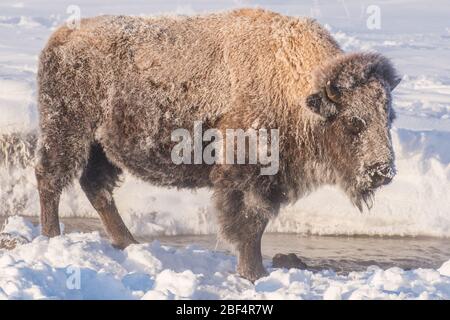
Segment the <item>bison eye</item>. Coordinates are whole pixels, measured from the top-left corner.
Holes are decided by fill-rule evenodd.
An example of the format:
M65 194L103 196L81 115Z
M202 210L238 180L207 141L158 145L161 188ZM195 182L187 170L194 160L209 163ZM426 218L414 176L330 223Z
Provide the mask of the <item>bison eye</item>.
M347 129L353 134L358 134L364 130L366 126L366 122L361 118L356 116L349 118L347 125Z

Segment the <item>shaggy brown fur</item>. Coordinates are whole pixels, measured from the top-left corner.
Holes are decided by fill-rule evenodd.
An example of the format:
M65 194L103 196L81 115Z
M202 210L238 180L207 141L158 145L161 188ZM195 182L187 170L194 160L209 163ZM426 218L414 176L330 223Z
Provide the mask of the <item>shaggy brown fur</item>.
M397 81L393 68L385 58L374 54L344 54L328 32L313 20L293 18L262 10L244 9L225 13L188 17L143 18L120 16L105 16L83 20L78 31L62 27L53 34L41 55L38 75L41 138L36 173L41 201L42 232L45 236L59 235L58 206L60 193L81 170L81 184L89 199L100 214L107 230L116 246L124 247L135 241L121 220L112 198L113 187L122 168L155 185L192 188L213 187L222 235L236 246L239 255L238 272L253 281L265 273L261 256L261 237L270 218L275 217L281 204L295 201L318 186L329 183L341 185L357 206L369 199L374 189L390 180L393 170L393 157L389 132L392 115L390 93ZM213 128L280 128L280 165L278 175L261 177L258 165L174 165L170 157L172 147L171 132L179 128L193 128L193 121L202 120L204 129Z

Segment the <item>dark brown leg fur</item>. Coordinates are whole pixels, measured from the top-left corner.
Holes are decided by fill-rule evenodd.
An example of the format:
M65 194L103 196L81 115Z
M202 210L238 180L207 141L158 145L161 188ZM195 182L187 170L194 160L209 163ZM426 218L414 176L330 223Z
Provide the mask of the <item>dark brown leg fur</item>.
M64 143L58 143L57 139L48 139L38 152L38 162L35 168L35 172L40 202L40 208L41 232L43 236L52 237L60 235L60 230L58 212L60 197L63 189L70 184L79 168L85 162L83 152L76 153L77 149L66 149Z
M58 213L58 209L61 191L57 189L51 188L51 183L40 169L38 166L36 169L36 176L38 189L40 200L40 206L41 210L40 214L41 228L41 234L48 237L52 237L60 235L60 230Z
M119 214L114 201L112 193L121 172L121 170L108 161L102 147L98 144L94 144L91 149L88 161L80 179L80 184L92 205L99 214L107 233L111 239L114 246L122 249L133 243L137 243L123 221Z
M254 281L267 274L262 262L261 245L262 236L265 229L270 218L277 214L278 206L273 204L269 200L262 197L253 191L242 191L223 186L215 185L215 203L219 213L219 221L221 229L221 234L230 242L235 245L238 256L238 263L237 270L240 275L245 278Z

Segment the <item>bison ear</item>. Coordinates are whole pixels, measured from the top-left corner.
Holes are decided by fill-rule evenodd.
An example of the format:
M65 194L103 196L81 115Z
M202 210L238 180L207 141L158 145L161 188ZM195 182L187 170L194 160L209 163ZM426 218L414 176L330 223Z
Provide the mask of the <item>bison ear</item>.
M332 102L328 99L325 98L323 93L319 92L320 93L316 93L309 95L306 99L306 106L313 112L327 119L329 119L333 117L337 114L337 106Z

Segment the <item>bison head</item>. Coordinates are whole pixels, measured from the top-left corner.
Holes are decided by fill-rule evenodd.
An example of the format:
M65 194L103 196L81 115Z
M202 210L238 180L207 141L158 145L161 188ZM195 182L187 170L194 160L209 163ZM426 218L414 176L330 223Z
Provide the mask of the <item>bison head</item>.
M395 116L391 104L391 92L400 80L390 62L379 54L359 54L344 55L334 59L315 73L315 92L306 99L306 104L310 110L319 115L321 119L318 126L323 142L325 159L335 173L334 179L346 192L354 204L362 211L363 203L370 209L373 203L373 194L376 189L389 183L395 175L394 156L390 132L390 128Z

